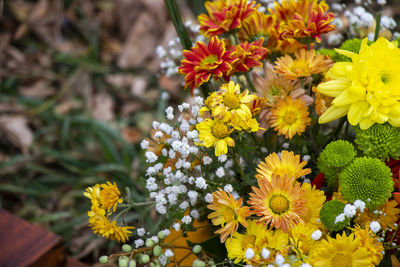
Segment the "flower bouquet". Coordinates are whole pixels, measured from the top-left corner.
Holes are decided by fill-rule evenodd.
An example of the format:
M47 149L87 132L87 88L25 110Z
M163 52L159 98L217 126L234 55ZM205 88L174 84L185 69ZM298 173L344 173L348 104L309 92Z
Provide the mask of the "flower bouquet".
M269 1L219 0L205 3L207 13L198 16L198 24L190 22L183 23L175 0L166 0L166 5L176 28L182 53L167 53L164 48L157 48L170 76L183 75L185 88L190 89L192 95L175 108L167 107L164 121L152 122L152 132L141 143L146 163L145 185L148 195L148 202L134 202L128 187L123 198L116 183L97 184L88 188L84 195L90 199L89 223L94 233L123 244L122 252L99 258L101 263L117 261L119 266L345 266L399 266L399 209L400 103L400 50L395 39L399 34L391 31L397 24L391 17L368 13L367 8L384 7L385 1L348 6L334 4L335 16L324 1L310 0L285 0L273 3ZM130 209L139 209L143 206L157 212L157 229L144 225L126 226L123 219ZM191 42L191 37L203 41Z

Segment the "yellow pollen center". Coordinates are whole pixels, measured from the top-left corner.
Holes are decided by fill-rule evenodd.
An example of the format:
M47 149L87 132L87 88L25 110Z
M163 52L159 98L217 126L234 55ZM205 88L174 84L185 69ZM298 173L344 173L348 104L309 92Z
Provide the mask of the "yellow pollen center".
M281 214L288 210L289 208L289 203L288 199L281 195L276 195L272 197L269 202L269 206L274 213L277 214Z
M223 97L223 99L224 105L230 108L231 109L235 109L239 107L240 105L240 103L238 97L232 94L228 94Z
M294 124L297 120L297 114L293 111L287 111L284 115L283 120L284 118L284 121L288 124Z
M209 69L209 65L213 64L214 63L218 60L218 57L215 55L210 55L208 56L203 59L202 60L199 65L201 69Z
M389 82L389 76L386 74L382 74L381 77L381 81L385 84Z
M213 135L214 136L220 139L221 139L229 135L229 129L227 125L223 123L217 122L212 127L211 131Z
M352 259L351 255L341 253L337 253L331 260L331 266L334 267L352 267Z

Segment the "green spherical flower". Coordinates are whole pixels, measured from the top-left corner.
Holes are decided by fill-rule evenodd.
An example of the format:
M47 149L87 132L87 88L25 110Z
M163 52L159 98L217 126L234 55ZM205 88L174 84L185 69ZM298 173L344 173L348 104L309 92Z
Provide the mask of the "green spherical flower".
M355 160L339 173L339 182L341 186L341 190L345 199L350 202L354 202L356 200L361 200L365 202L368 209L373 209L380 205L384 204L387 199L391 197L391 193L393 190L393 185L392 174L390 168L386 166L383 162L375 158L364 157L362 158L356 158Z
M355 130L356 134L355 142L360 150L366 155L378 158L382 160L386 160L390 158L398 159L400 155L400 129L393 126L388 123L383 124L375 124L366 130L362 130L356 126Z
M319 157L319 161L328 167L333 168L342 168L348 165L356 156L356 152L353 146L350 142L342 140L338 140L328 144L325 148L321 153Z
M336 217L344 211L345 204L337 200L332 200L327 202L325 202L320 211L320 220L328 230L333 231L337 231L341 230L348 225L348 224L350 220L349 218L345 217L344 221L339 222L335 223Z

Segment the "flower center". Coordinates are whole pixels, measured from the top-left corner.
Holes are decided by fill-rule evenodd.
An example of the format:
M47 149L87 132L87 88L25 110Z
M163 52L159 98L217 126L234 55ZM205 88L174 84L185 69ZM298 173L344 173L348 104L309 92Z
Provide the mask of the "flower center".
M352 265L352 259L351 255L341 253L337 253L331 260L331 266L334 267L351 267Z
M289 208L289 203L288 199L281 195L276 195L272 197L269 202L269 206L273 212L277 214L281 214L288 210Z
M211 131L213 135L214 136L220 139L225 137L229 135L229 130L227 125L223 123L217 122L212 127Z
M223 99L224 105L230 108L231 109L235 109L239 107L240 105L240 101L239 103L238 97L232 94L228 94L223 97Z
M200 64L199 65L201 69L209 69L209 65L213 64L214 63L218 60L218 57L215 55L210 55L201 60Z
M284 114L283 118L286 123L292 125L290 124L294 124L297 120L297 114L293 111L288 111Z
M390 80L389 75L385 74L382 74L381 77L381 81L385 84L387 84L389 81Z

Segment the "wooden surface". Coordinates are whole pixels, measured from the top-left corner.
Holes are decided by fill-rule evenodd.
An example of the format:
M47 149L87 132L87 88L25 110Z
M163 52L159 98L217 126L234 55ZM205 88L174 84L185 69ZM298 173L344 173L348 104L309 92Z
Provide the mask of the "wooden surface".
M0 267L22 267L26 266L39 267L68 266L80 267L87 266L69 257L67 258L62 238L55 234L39 227L33 225L10 213L4 210L0 209Z

